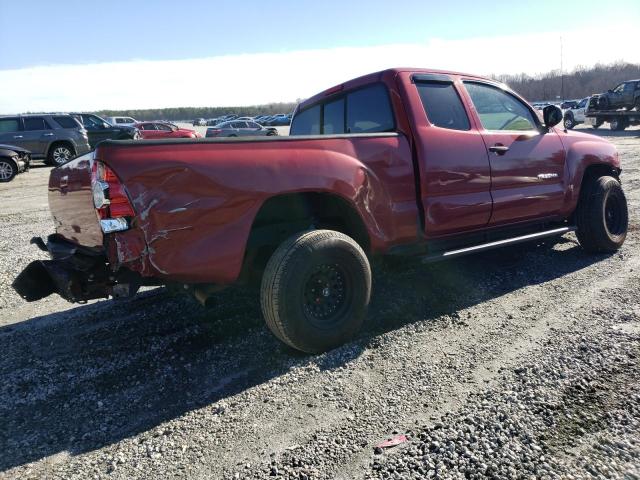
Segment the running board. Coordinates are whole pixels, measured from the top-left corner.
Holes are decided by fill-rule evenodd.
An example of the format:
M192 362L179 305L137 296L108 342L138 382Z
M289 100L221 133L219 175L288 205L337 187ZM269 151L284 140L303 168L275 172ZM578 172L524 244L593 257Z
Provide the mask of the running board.
M572 225L568 227L562 227L549 230L501 240L477 245L460 249L431 254L423 257L422 260L423 263L429 263L479 252L530 241L543 238L561 235L576 230Z

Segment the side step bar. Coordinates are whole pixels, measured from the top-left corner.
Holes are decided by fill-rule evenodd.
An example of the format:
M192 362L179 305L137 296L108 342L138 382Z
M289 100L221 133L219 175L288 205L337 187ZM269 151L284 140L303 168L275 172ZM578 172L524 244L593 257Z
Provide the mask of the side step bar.
M477 245L460 249L436 253L422 257L422 263L429 263L479 252L530 241L543 238L562 235L571 231L575 231L576 227L572 226L568 226L554 229L501 240Z

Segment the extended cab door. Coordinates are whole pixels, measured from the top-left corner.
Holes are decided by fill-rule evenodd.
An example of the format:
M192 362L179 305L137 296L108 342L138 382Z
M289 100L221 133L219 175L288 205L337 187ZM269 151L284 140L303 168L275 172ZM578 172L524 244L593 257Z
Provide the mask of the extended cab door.
M411 74L401 85L406 86L407 108L410 122L414 131L414 151L419 170L419 183L426 237L430 238L485 228L489 221L492 207L490 166L487 152L481 134L470 121L459 92L459 82L449 75L433 74Z
M547 132L531 108L513 94L497 85L474 80L463 82L475 111L474 119L481 131L489 156L491 168L491 193L493 200L493 208L490 224L495 225L510 223L557 215L564 205L565 189L564 180L565 151L558 135L553 129Z

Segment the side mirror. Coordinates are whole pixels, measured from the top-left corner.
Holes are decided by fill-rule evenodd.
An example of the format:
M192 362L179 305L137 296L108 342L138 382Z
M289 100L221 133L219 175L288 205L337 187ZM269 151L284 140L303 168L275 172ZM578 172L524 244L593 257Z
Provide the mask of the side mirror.
M558 124L562 121L563 117L562 110L555 105L546 105L543 110L543 115L544 123L547 128L550 128Z
M104 129L112 128L111 127L111 125L106 122L103 122L102 127Z
M609 93L613 93L613 90L609 89L606 91Z

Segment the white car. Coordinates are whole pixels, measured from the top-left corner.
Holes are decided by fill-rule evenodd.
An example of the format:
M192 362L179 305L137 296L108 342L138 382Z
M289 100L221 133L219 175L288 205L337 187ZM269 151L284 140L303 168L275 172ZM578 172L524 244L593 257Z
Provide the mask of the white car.
M115 126L134 126L138 121L131 117L105 117L106 121L112 125Z
M589 123L592 127L597 129L603 122L596 119L593 121L587 121L586 112L589 106L589 101L590 97L586 97L579 101L579 103L574 107L566 110L563 117L564 119L563 123L565 128L569 130L573 129L576 125L584 123Z

